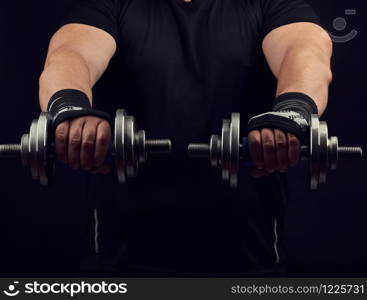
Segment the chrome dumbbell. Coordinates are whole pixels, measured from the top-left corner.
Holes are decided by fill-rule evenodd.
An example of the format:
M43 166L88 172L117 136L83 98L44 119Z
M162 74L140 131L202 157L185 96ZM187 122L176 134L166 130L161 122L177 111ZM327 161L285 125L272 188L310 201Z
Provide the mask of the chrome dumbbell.
M116 111L114 134L114 140L111 144L110 150L108 154L107 161L112 162L114 161L119 183L126 183L127 179L135 177L138 175L139 164L146 162L148 155L156 153L169 153L171 150L171 141L168 139L158 139L152 140L146 139L144 130L137 130L136 122L134 117L127 115L125 110L121 109ZM20 144L6 144L0 145L0 157L11 158L20 158L24 167L30 168L33 179L39 181L41 185L47 186L53 173L55 158L55 152L52 132L51 127L52 120L50 114L43 112L38 119L33 120L30 128L29 133L23 135Z
M240 165L251 165L251 159L249 154L247 137L242 138L242 145L240 142L240 113L233 113L230 120L223 120L222 130L221 135L212 135L209 144L189 144L188 149L189 157L204 157L210 159L211 166L221 168L222 178L225 182L229 182L230 186L234 189L238 184L238 173ZM310 189L314 190L318 189L319 185L326 183L327 174L329 170L336 170L338 165L338 160L351 159L362 159L362 149L359 147L343 147L339 145L337 137L328 135L328 127L325 121L320 121L317 115L312 115L311 120L309 143L301 146L301 159L309 161L309 173Z

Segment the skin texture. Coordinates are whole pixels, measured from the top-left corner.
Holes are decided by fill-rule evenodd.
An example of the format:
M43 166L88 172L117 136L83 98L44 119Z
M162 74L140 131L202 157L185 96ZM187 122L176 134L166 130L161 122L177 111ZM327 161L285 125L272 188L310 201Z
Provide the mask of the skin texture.
M309 23L293 23L275 29L266 36L263 42L263 50L270 68L278 80L277 95L288 92L302 92L314 99L318 107L320 116L326 107L328 94L328 86L331 80L330 59L332 52L332 43L327 33L319 26ZM77 89L86 93L92 103L92 88L104 72L116 50L116 44L112 36L100 29L86 25L78 24L68 24L59 29L52 38L50 44L45 66L39 80L39 100L42 111L46 111L48 102L52 95L60 89ZM71 168L88 170L94 173L108 173L111 168L103 163L111 136L111 128L105 120L92 116L86 116L61 123L56 130L56 151L58 159L68 164ZM291 165L298 163L300 144L296 137L278 130L265 128L261 130L254 130L249 135L249 141L250 153L255 164L250 173L255 177L267 176L276 171L286 172Z

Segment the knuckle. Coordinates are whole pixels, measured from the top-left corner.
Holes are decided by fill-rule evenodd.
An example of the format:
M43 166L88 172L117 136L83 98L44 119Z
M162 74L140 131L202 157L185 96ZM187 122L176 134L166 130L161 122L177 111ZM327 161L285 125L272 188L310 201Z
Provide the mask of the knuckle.
M110 124L107 120L106 120L102 118L98 118L98 120L101 122L99 123L107 126L110 127L109 123Z
M251 131L248 135L248 142L250 143L255 142L259 142L260 140L260 132L255 130Z
M255 130L251 130L248 134L249 139L251 137L257 136L256 135L260 134L260 131L256 129Z
M55 133L56 140L57 139L66 139L67 137L68 132L67 132L66 128L59 128L61 129L57 129Z
M97 138L97 143L100 145L104 146L108 144L109 142L109 137L108 139L107 135L102 135Z
M63 134L56 134L56 143L60 143L62 144L66 143L67 139L67 136Z
M267 140L263 142L263 147L266 149L273 149L274 147L274 145L272 141Z
M56 130L56 136L65 136L67 134L67 130L66 126L58 126Z
M81 142L80 137L74 137L70 139L70 145L73 146L79 146Z
M289 145L293 147L297 147L299 144L299 142L297 138L295 137L291 137L289 140Z
M72 120L73 123L80 124L84 123L87 119L87 116L80 116L82 117L78 117Z
M86 140L82 142L82 147L85 148L90 149L94 147L94 141L90 140Z
M276 143L277 148L285 148L286 146L286 142L283 140L278 140Z
M92 126L95 127L99 124L100 120L98 117L92 116L88 116L86 120L85 121L86 124L88 124L88 126Z

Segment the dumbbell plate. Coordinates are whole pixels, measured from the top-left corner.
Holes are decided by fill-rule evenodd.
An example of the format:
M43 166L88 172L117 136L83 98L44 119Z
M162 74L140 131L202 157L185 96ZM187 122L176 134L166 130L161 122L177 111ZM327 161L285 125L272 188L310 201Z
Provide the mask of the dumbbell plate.
M34 180L38 180L39 176L38 171L37 150L38 146L37 135L37 128L38 120L34 119L31 124L30 130L29 133L29 137L28 141L29 143L28 147L29 159L29 165L33 181Z
M115 158L115 164L119 183L126 183L125 160L125 153L124 148L125 142L124 138L125 136L125 123L126 111L122 109L118 109L116 113L115 122L114 142Z
M222 177L223 181L229 181L231 187L233 188L237 187L238 181L239 157L239 153L240 145L239 141L240 131L240 113L233 113L230 120L224 119L222 127L222 133L220 141L220 145L221 155L220 163L222 170ZM216 153L217 136L213 135L211 139L211 143L210 146L212 154L211 157L211 163L213 167L217 164L215 159Z
M210 162L212 167L217 167L219 163L221 154L221 138L217 135L212 135L210 141L209 150L210 148Z
M232 188L236 188L238 183L239 160L240 140L239 142L240 136L240 114L238 113L233 113L231 118L230 133L230 168L229 172L230 176L230 185Z
M319 166L320 154L320 123L317 115L312 115L311 118L310 135L309 158L310 186L311 190L316 190L319 185L320 164Z
M338 149L339 147L338 142L338 138L334 136L333 136L331 137L330 137L328 145L329 151L329 166L331 170L336 170L338 165Z
M221 147L222 150L221 155L222 177L223 181L228 181L230 178L230 172L229 174L231 163L231 155L230 134L230 128L231 128L230 124L230 120L225 119L223 122L222 128Z
M119 183L126 183L127 178L132 178L137 176L138 170L138 162L145 162L145 132L141 131L137 134L135 118L132 116L128 116L125 110L118 110L116 114L115 123L115 137L114 141L116 170L117 170L118 180ZM137 149L141 151L136 152Z
M328 129L325 121L320 121L320 132L319 130L320 138L320 145L319 149L320 153L319 168L320 168L319 179L319 184L323 184L326 183L326 179L328 170L328 140L329 142L328 133Z
M137 176L138 168L137 159L136 161L135 144L135 138L136 134L135 119L133 116L125 116L125 142L124 146L125 148L126 170L127 176L132 178Z
M29 134L23 134L21 140L21 159L23 167L28 167L29 163Z
M39 118L37 120L33 120L28 138L29 147L28 148L29 165L31 170L32 178L39 181L41 185L46 186L49 184L49 179L51 176L54 164L53 157L49 156L48 149L50 149L49 140L50 142L49 135L51 123L51 116L47 113L41 113Z
M54 156L50 156L49 150L51 149L50 144L50 137L49 133L51 132L50 128L52 122L50 114L46 113L41 113L38 123L39 149L39 178L41 185L46 186L49 184L49 178L52 178L52 172L54 165Z

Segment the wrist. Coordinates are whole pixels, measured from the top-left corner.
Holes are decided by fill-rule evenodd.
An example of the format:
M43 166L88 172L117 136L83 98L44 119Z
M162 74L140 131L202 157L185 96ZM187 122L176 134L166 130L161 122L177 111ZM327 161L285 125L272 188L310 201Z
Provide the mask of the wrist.
M248 130L249 132L256 129L269 128L276 128L292 134L294 135L302 141L305 138L310 126L311 116L313 114L317 114L318 112L316 104L309 96L301 93L285 93L275 98L272 111L258 115L250 119L248 125Z
M311 118L311 114L318 114L318 109L316 104L314 100L306 94L297 92L289 92L280 95L275 98L273 105L273 112L283 112L281 113L289 112L293 112L295 118L295 113L299 115L298 118L301 117L309 123Z
M47 107L47 111L51 114L53 121L52 119L53 128L56 129L59 124L64 121L81 117L86 116L95 116L107 120L111 124L113 123L109 114L99 110L93 109L88 97L86 94L79 90L69 89L65 89L57 92L52 96L49 102Z
M48 103L47 110L55 119L60 113L67 111L74 111L89 110L92 108L88 97L86 94L79 90L73 89L63 89L53 94Z

